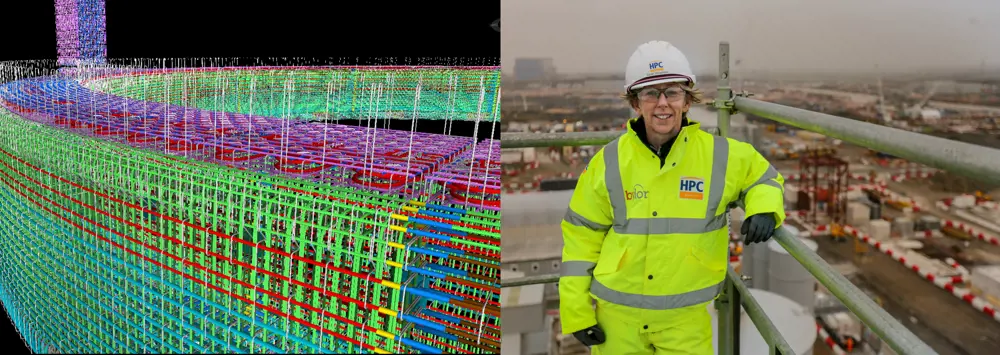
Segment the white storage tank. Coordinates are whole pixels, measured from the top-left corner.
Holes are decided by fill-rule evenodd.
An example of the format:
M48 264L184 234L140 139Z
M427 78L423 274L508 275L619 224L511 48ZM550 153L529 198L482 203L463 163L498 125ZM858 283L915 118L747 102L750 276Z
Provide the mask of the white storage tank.
M744 245L742 253L741 270L741 274L752 277L748 284L750 287L764 290L768 290L768 253L766 245L755 243L754 244Z
M871 212L869 207L862 203L854 202L850 202L847 206L847 216L846 221L848 225L856 226L856 227L866 223L869 220Z
M785 201L793 204L797 203L798 196L799 192L799 188L795 185L786 185L784 191L785 197Z
M888 239L890 234L890 222L882 219L878 219L876 220L870 220L868 227L868 232L869 236L877 240L883 241Z
M803 306L811 314L815 306L815 299L816 279L793 257L775 240L770 240L768 244L769 253L768 268L768 290L774 292L790 299ZM798 239L805 244L812 252L818 250L818 244L812 239Z
M794 235L799 236L802 231L799 231L799 229L791 225L787 224L786 223L783 227L791 234Z
M817 337L816 321L812 314L793 301L783 296L768 291L756 289L750 289L751 294L792 349L796 355L811 355L813 347ZM769 347L745 311L741 308L739 347L740 353L746 355L764 355L769 354ZM718 313L711 301L707 307L712 318L713 338L712 342L716 354L718 354Z
M752 278L747 284L750 287L763 290L769 290L768 279L769 256L767 247L762 244L752 244L748 245L744 245L740 262L741 274ZM796 228L790 225L785 225L784 228L788 230L792 235L797 235L801 232ZM735 226L733 230L738 230ZM743 212L740 210L741 216Z

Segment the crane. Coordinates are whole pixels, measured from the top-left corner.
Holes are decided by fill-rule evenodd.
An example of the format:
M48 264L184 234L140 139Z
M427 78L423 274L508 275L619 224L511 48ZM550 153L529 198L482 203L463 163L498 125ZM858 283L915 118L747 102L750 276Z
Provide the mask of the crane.
M877 79L879 100L879 110L882 119L884 123L888 123L892 121L891 114L886 110L885 103L885 99L883 90L882 78L880 74Z
M906 112L912 117L920 117L921 111L926 105L936 92L941 82L934 81L932 85L927 94L922 100L906 109Z

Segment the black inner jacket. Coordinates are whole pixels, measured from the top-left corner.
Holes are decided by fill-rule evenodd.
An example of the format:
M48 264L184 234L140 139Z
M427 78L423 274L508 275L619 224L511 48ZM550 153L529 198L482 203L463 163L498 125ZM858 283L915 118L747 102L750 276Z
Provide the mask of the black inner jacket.
M659 147L654 147L648 140L647 134L644 121L644 117L640 116L636 121L631 122L631 127L636 133L639 138L644 145L651 150L652 153L659 158L660 164L661 169L665 163L665 159L676 140L679 133ZM685 114L682 118L681 128L691 125Z

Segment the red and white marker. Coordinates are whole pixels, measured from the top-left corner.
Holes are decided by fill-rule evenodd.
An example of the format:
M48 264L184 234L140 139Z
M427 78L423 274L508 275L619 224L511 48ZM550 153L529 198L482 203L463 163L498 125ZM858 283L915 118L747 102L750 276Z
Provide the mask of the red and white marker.
M894 251L886 245L863 233L850 226L844 226L845 231L854 236L871 245L900 262L930 282L947 291L999 322L1000 322L1000 313L988 302L972 294L970 289L964 288L955 288L954 283L962 283L964 279L963 275L957 275L949 277L938 277L925 271L921 271L919 267L905 259L902 254Z

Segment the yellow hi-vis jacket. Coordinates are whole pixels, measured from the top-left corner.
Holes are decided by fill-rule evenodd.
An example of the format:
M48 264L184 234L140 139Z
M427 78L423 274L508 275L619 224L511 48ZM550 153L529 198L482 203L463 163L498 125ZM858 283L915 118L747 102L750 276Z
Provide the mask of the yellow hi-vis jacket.
M635 322L649 332L665 329L677 324L681 315L714 300L718 296L728 268L729 227L726 213L731 203L743 206L747 216L773 212L778 226L784 221L783 178L751 145L702 131L698 122L690 121L679 133L661 168L659 159L641 140L629 122L627 133L606 145L593 158L578 180L569 208L561 224L564 242L559 289L562 332L567 335L598 323L592 298L603 313L628 322Z

